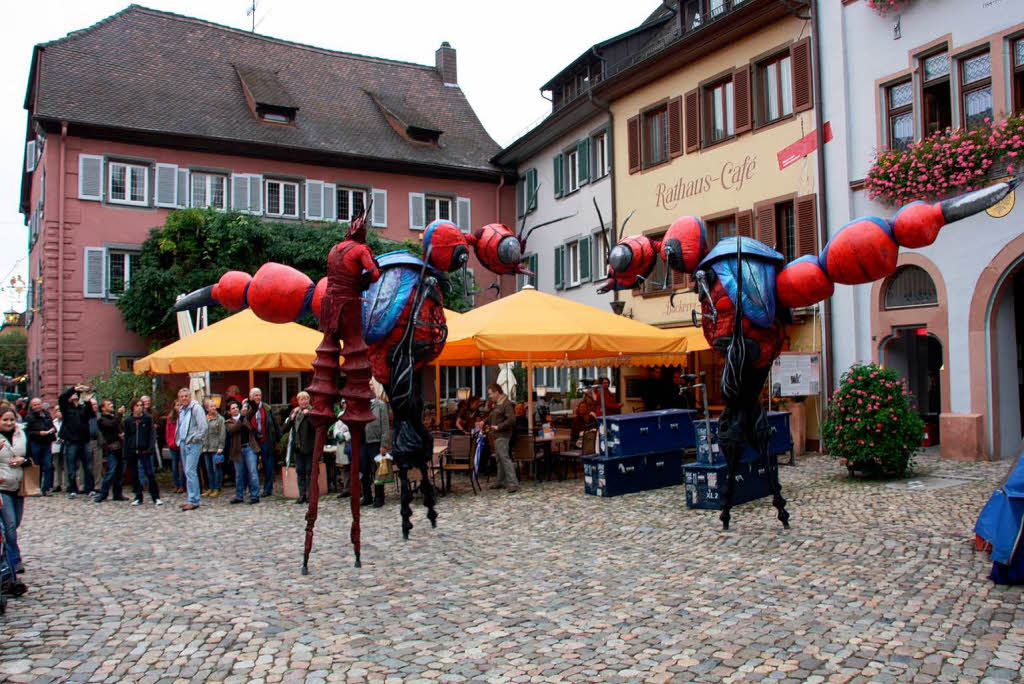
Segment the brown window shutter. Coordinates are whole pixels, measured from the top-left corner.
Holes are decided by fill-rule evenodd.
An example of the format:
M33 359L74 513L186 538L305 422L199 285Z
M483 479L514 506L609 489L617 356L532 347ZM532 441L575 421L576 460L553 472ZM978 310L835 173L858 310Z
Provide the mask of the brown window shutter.
M749 210L737 212L735 219L737 235L744 237L754 237L753 216L753 212Z
M682 97L676 97L669 101L667 106L668 128L668 146L670 158L674 158L683 154L682 126Z
M790 49L792 70L794 112L807 111L813 107L813 91L811 67L810 38L805 38L792 45Z
M752 128L751 99L750 66L746 65L733 71L734 125L735 134L739 134L748 131Z
M816 195L812 194L798 197L795 203L795 216L796 246L797 256L814 255L818 254L817 229Z
M756 221L756 239L775 250L777 241L778 243L775 213L775 205L772 203L764 203L755 207Z
M699 104L698 91L695 89L685 94L685 144L687 153L693 152L698 150L700 146L700 139Z
M629 167L629 173L634 173L640 170L641 163L640 158L640 127L639 116L634 116L627 120L628 157Z

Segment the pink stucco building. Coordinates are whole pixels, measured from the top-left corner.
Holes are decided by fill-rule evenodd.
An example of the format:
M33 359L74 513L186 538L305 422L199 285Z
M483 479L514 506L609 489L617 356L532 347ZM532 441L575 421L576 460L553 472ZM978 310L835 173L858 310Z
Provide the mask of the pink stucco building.
M125 367L148 350L148 342L127 330L115 300L130 282L133 260L150 229L162 225L169 211L182 206L206 206L250 212L278 220L345 221L373 197L373 227L390 240L416 238L432 218L450 218L466 230L491 222L514 223L514 178L489 161L500 149L484 129L457 84L456 51L444 42L429 66L341 53L265 37L191 18L133 6L93 26L35 48L25 104L29 114L21 208L30 226L29 390L53 399L62 387L114 367ZM498 278L472 262L482 304L497 296L488 286ZM500 290L511 293L514 285L509 277Z

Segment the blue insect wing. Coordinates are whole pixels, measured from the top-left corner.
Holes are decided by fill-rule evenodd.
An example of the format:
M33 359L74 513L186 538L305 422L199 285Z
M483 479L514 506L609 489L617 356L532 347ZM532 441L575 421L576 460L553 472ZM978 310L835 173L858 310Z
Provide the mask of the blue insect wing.
M744 252L743 262L742 315L756 326L767 328L772 325L775 317L776 305L775 281L782 257L777 260L773 257L768 258L762 253L752 251L748 253L746 239L743 244ZM724 250L709 265L718 278L730 299L735 305L737 296L737 268L735 239L729 239L732 244L731 259L726 257ZM768 250L775 254L774 250Z
M420 275L420 267L403 260L398 263L381 264L384 255L377 260L381 265L381 277L365 291L361 308L363 332L365 341L371 344L385 338L394 329L414 291Z

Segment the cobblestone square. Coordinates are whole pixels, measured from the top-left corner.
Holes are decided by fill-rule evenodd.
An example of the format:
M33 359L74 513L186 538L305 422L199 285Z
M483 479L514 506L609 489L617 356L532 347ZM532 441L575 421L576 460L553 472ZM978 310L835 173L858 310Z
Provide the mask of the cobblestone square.
M919 458L917 475L966 480L955 487L899 489L846 477L845 470L827 458L811 456L781 473L793 517L791 530L783 532L767 499L735 509L733 532L720 534L716 512L686 510L682 486L610 499L583 496L581 481L529 483L515 496L490 490L473 497L466 485L440 502L439 528L432 530L417 505L411 541L402 542L395 496L384 509L363 511L364 568L354 570L348 540L348 503L332 496L322 504L310 577L299 575L304 508L278 497L255 506L229 506L224 496L188 514L177 509L183 498L171 494L162 508L56 497L28 500L21 535L30 590L0 618L0 679L13 682L358 681L854 681L1019 681L1024 641L1024 616L1019 589L997 587L988 582L989 559L971 548L972 528L980 507L1010 464L941 462L929 454Z

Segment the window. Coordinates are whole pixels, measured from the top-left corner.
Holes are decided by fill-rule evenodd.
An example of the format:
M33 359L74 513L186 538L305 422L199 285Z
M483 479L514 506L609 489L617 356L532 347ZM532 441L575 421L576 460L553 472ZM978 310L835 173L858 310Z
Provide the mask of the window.
M337 191L337 221L349 221L354 219L360 215L364 210L365 206L365 191L361 189L339 187Z
M792 201L775 204L776 246L776 250L783 254L787 263L793 260L797 257L796 233L794 205Z
M580 272L579 267L580 265L579 242L571 242L566 245L566 270L567 284L572 287L580 284Z
M673 274L662 259L656 257L655 262L655 267L641 286L641 291L645 294L669 293L674 288L673 278ZM652 240L660 240L664 237L664 233L647 235Z
M114 353L112 367L113 368L123 372L133 372L133 367L134 361L142 358L142 355L136 354L128 354Z
M452 221L451 204L451 198L426 196L425 201L425 208L426 226L438 219Z
M713 144L726 139L734 135L734 119L733 86L731 76L729 79L704 88L705 118L706 124L705 135L705 144Z
M733 217L709 221L706 226L709 242L708 243L709 248L713 247L721 240L728 237L732 237L736 235L736 225Z
M923 110L923 137L927 137L938 131L943 130L952 126L952 112L950 82L949 78L950 62L948 52L944 51L922 58L923 78L922 100Z
M758 119L760 123L769 123L793 114L793 91L791 59L788 51L764 61L757 66L758 89L760 95L758 105Z
M590 236L573 239L555 247L555 289L562 289L571 288L591 280L591 243Z
M287 405L294 396L301 390L301 373L270 373L268 391L265 398L269 404L276 405Z
M661 106L643 114L643 138L644 168L667 162L669 157L668 144L668 125L667 106Z
M220 209L226 209L226 186L227 180L225 176L207 173L192 172L191 177L191 207L210 207Z
M538 254L530 254L523 257L522 262L534 275L517 274L516 279L516 289L518 291L529 285L537 289L538 287Z
M261 113L261 118L266 121L278 123L288 123L292 120L287 115L275 112L265 111Z
M993 116L993 99L991 77L991 61L989 52L982 52L959 60L960 65L962 120L965 128L975 127L984 124L987 117L990 121Z
M537 195L537 173L536 168L529 168L520 177L516 188L517 196L517 216L521 217L531 212L536 209Z
M457 389L462 388L470 388L470 397L480 397L485 398L486 388L484 380L488 375L486 367L441 367L441 380L440 395L442 399L457 400Z
M602 178L610 172L608 149L608 133L603 131L594 136L591 140L592 151L591 156L594 165L592 175L594 179Z
M265 213L269 216L276 216L292 218L298 218L298 183L278 180L266 180L266 208Z
M108 251L107 260L107 293L109 297L118 297L125 292L130 282L133 267L137 265L139 257L138 253L130 252Z
M109 190L108 197L110 202L117 203L139 205L147 205L149 168L146 166L129 164L117 162L110 162L108 166L109 170Z
M1014 111L1017 112L1024 110L1024 38L1016 40L1013 44L1013 74L1012 78L1013 94L1013 103Z
M885 89L887 113L887 128L888 144L891 149L903 149L914 141L913 102L913 89L911 80L907 80L890 86Z
M579 182L580 178L579 167L579 155L577 150L571 150L566 154L567 172L567 193L573 192L579 189Z
M900 268L892 279L886 291L885 298L885 309L892 309L931 306L938 304L936 287L931 277L924 269L911 265Z
M599 280L605 278L608 271L605 251L607 240L607 235L603 230L597 232L592 235L592 261L593 275L595 280Z

